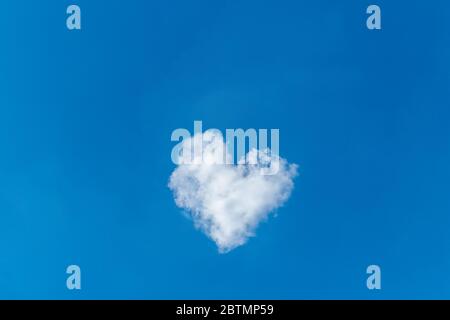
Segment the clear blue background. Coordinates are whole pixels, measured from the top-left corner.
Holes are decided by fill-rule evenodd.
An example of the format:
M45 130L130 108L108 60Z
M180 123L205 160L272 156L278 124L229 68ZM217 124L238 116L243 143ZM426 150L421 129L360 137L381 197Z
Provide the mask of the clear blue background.
M382 9L382 31L370 31L365 27L368 1L209 1L136 1L76 0L82 11L82 31L68 31L65 24L68 1L23 1L3 0L0 9L0 298L54 298L59 299L130 298L284 298L288 299L317 298L450 298L450 4L446 1L375 1ZM281 128L281 155L301 166L291 200L263 225L246 245L224 255L218 254L215 244L192 226L175 205L167 183L174 166L170 159L172 130L179 128L193 129L193 120L202 120L205 128ZM78 264L82 270L82 291L68 291L65 286L67 265ZM369 291L366 287L366 266L377 263L382 269L382 291Z

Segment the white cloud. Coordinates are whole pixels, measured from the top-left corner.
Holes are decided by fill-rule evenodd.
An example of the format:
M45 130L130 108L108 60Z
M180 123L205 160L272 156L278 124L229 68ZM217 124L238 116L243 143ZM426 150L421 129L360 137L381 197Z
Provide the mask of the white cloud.
M226 150L223 138L218 132L211 133L207 131L203 134L198 134L192 138L187 139L183 142L182 151L184 156L191 155L191 147L196 139L203 139L202 155L194 155L208 161L199 161L189 162L195 164L181 164L175 169L170 178L169 187L173 192L177 206L187 211L192 218L196 227L200 229L216 243L220 252L227 252L243 244L253 235L256 228L261 221L267 218L269 214L284 204L289 197L293 188L293 179L297 173L297 166L293 164L288 164L286 160L274 155L270 155L270 150L259 151L253 148L247 155L247 160L241 160L238 165L230 165L216 164L210 159L217 159L217 154ZM274 166L278 165L276 174L270 175L261 175L261 169ZM250 160L255 157L259 157L260 163L255 165ZM231 156L225 153L226 157Z

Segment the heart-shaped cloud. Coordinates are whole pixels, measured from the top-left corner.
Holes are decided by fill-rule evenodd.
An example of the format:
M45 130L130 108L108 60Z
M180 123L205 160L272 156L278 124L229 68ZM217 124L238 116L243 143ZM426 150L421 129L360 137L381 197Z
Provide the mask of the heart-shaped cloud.
M215 159L227 149L221 134L216 132L212 133L207 131L203 134L199 133L183 142L181 154L190 158L193 154L192 149L193 144L200 139L203 144L202 152L194 157L194 161L185 162L181 161L170 177L169 187L173 192L177 206L186 210L192 218L196 227L200 229L216 243L220 252L225 253L245 243L249 237L253 236L257 225L288 199L293 188L293 179L297 173L297 166L275 155L271 155L269 149L263 150L252 149L237 165L219 164L210 160ZM264 174L264 169L271 168L276 165L276 174ZM224 157L228 158L233 156L225 152ZM196 161L195 157L200 157L201 161Z

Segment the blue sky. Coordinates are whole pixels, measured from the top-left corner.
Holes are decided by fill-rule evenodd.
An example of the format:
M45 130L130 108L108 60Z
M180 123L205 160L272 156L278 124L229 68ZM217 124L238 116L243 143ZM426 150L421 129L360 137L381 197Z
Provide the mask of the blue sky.
M65 25L67 1L6 1L0 3L0 154L0 298L112 299L209 299L220 298L311 299L450 298L450 108L449 15L450 5L445 1L376 1L382 11L382 31L369 31L365 26L367 1L177 1L75 1L82 9L82 30L69 32ZM176 205L167 184L175 165L170 161L172 131L177 128L193 129L193 120L202 120L205 128L280 128L280 154L300 167L291 199L257 230L255 238L227 254L218 254L215 244L195 228ZM82 267L82 291L67 291L65 268L72 263ZM367 291L365 269L372 263L382 268L382 291Z

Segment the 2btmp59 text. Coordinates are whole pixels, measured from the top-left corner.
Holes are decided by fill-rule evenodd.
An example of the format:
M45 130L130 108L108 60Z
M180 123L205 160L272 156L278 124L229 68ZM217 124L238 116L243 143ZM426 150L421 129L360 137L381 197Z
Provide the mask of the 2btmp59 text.
M273 305L260 305L257 304L253 305L221 305L221 310L220 314L225 315L269 315L273 314L274 310Z

